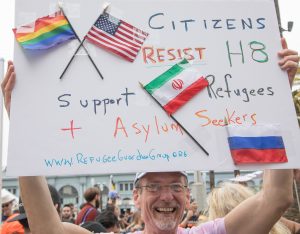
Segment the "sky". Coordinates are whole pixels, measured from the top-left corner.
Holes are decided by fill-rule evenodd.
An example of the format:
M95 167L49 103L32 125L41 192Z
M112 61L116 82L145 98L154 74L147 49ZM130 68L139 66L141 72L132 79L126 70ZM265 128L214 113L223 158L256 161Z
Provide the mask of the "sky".
M13 51L14 37L11 29L14 27L14 14L15 0L0 0L0 58L4 58L5 61L12 60L13 58ZM292 32L284 32L283 35L287 40L289 48L296 50L300 53L300 42L299 38L300 34L300 0L279 0L280 14L283 28L287 28L287 22L293 20L294 24ZM7 118L6 113L4 113L3 136L3 143L2 158L3 165L6 165L7 143L8 130L9 126Z

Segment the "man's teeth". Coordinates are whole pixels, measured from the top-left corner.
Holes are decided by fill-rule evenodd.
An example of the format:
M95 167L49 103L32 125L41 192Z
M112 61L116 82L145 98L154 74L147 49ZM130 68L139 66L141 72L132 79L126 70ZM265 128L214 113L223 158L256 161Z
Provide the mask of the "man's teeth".
M156 210L159 212L172 212L176 209L174 208L157 208Z

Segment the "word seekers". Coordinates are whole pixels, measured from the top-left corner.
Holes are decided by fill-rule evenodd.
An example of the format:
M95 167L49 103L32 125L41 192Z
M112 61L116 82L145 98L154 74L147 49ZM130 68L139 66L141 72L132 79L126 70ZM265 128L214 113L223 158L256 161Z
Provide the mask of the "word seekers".
M127 87L126 89L125 87L125 92L120 94L120 96L115 98L107 98L109 97L101 98L93 98L89 100L87 99L80 99L76 101L72 100L72 95L69 93L63 94L59 96L58 96L57 100L59 101L59 107L64 108L69 107L72 105L71 104L80 106L83 108L91 108L95 115L98 114L98 108L102 107L104 116L107 112L107 107L111 105L122 106L129 106L129 96L135 95L135 93L133 92L129 92Z
M209 85L207 86L207 90L209 98L214 99L222 98L241 97L243 102L250 102L251 98L251 97L268 95L269 96L274 96L274 92L272 87L259 88L255 89L239 88L234 89L230 88L229 83L229 79L233 78L231 74L227 74L224 76L225 86L226 87L218 87L215 83L215 76L213 75L209 75L205 77L208 81Z

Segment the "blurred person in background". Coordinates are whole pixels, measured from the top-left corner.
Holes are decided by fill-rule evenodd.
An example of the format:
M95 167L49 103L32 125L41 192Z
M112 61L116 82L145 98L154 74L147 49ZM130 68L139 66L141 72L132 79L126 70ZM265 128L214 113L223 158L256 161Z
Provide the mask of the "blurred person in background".
M96 221L88 221L80 225L83 228L88 230L93 233L106 233L107 231L104 226L100 223Z
M115 213L109 210L104 210L96 217L95 221L101 224L107 231L108 232L116 233L120 233L120 229L118 217L115 214Z
M117 192L115 191L110 191L108 195L108 202L107 202L108 204L117 205L117 200L120 198Z
M24 229L20 222L14 220L15 217L19 215L18 213L14 213L13 211L13 207L16 201L16 197L11 193L5 189L2 189L1 195L2 203L2 221L4 221L1 228L1 234L24 234Z
M70 205L69 204L65 204L62 209L61 216L62 222L76 223L75 222L75 221L72 215L72 210Z
M198 224L198 220L200 213L198 211L198 205L196 201L192 200L183 218L183 220L180 224L180 227L187 228L189 227L190 228Z
M2 226L1 234L29 234L31 233L26 214L25 209L23 205L21 197L19 199L18 212L17 212L10 216ZM61 206L60 199L61 201L60 196L57 190L53 186L48 184L48 187L53 204L57 212L57 216L59 216L60 206Z
M129 225L126 230L129 232L142 231L144 228L144 223L141 216L141 212L142 211L138 210L134 212L132 217L132 221Z
M77 207L75 207L73 203L69 203L66 205L69 205L71 209L71 214L73 219L75 220L77 216Z
M229 183L223 183L220 187L214 188L208 196L207 200L208 206L208 220L213 220L224 217L232 210L245 200L255 195L255 192L250 188L238 183L233 183L227 182ZM273 227L269 233L272 234L291 234L290 230L281 222L279 220ZM250 223L253 220L249 220Z
M1 193L2 211L2 222L3 222L10 217L13 213L13 207L15 200L15 196L7 190L6 189L2 189Z
M18 223L22 225L23 229L23 232L21 233L27 234L31 234L31 233L28 222L24 207L20 196L19 201L18 210L18 214L14 217L12 219L8 220L8 223L14 224ZM15 234L20 234L20 232L11 232ZM6 233L5 231L2 233Z
M100 189L97 187L89 187L84 193L84 197L86 201L86 202L78 214L76 219L75 224L79 225L85 222L90 221L95 221L96 216L100 214L100 213L98 210L98 209L100 205L100 197L101 199Z

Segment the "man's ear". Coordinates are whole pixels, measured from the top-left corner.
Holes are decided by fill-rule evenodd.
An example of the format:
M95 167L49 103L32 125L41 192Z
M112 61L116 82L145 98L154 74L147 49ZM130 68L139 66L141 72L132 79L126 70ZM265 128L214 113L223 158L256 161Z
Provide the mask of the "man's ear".
M134 189L133 192L133 197L134 203L136 208L140 209L140 194L138 190L136 189Z
M186 193L186 199L185 208L189 208L190 206L190 191L189 189Z

